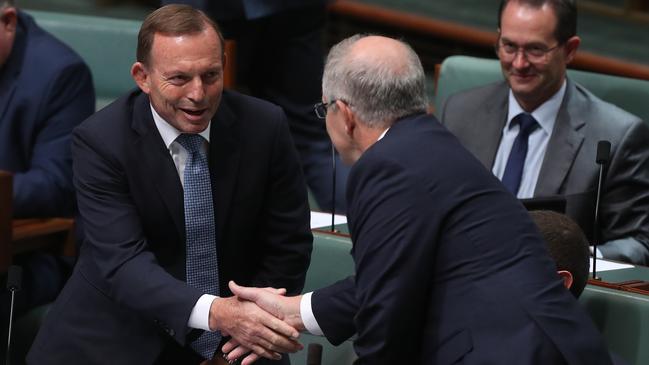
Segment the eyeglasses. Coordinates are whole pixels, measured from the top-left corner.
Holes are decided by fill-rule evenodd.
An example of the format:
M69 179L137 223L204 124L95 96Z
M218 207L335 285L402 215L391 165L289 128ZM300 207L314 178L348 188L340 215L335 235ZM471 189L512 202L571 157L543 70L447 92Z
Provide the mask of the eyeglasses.
M562 43L559 43L553 47L549 48L541 45L524 46L520 46L514 43L499 39L495 46L496 52L500 59L506 62L510 62L514 60L518 54L521 50L523 55L529 62L545 62L549 53L562 45Z
M334 99L328 102L321 102L314 105L314 110L317 117L321 119L326 119L327 111L330 106L335 104L337 100L338 99Z

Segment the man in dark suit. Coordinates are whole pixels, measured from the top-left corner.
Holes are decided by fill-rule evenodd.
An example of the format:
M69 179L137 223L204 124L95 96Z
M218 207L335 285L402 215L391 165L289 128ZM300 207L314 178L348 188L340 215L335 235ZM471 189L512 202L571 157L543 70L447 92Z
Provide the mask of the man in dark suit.
M226 39L236 40L236 51L234 59L229 62L236 62L236 86L248 89L253 95L280 105L287 114L292 136L299 154L307 183L320 209L327 210L331 209L333 188L332 177L332 147L323 124L313 115L312 106L319 99L324 55L324 30L326 18L326 4L331 0L221 0L217 1L201 0L163 0L161 4L180 3L188 4L204 11L219 23ZM349 169L338 162L336 173L336 184L335 189L336 211L343 212L345 207L345 185Z
M525 144L526 152L521 158L524 163L517 176L519 184L509 189L520 198L562 195L567 199L566 213L578 223L591 239L593 235L594 209L599 167L595 162L598 140L611 141L611 155L600 204L600 238L604 244L598 247L603 257L645 265L649 265L649 150L645 147L649 136L649 127L639 118L597 98L581 86L566 78L566 66L573 59L580 42L576 29L577 11L573 0L513 0L501 2L497 49L505 81L470 90L450 97L440 110L441 120L480 161L503 181L511 181L515 157L522 154L510 152ZM518 115L531 115L536 121L532 131L523 139Z
M36 25L32 17L14 7L11 1L0 0L0 168L14 173L14 187L13 208L15 217L34 217L71 216L74 211L74 192L72 184L72 168L70 148L70 136L73 128L94 111L94 93L90 71L81 58L68 47Z
M72 163L70 147L72 129L94 112L95 98L90 70L80 57L70 48L38 26L32 17L16 8L13 1L0 0L0 169L13 173L13 218L24 218L72 216L76 209L72 179ZM61 289L69 273L71 264L52 255L38 252L20 255L14 258L14 263L23 266L23 288L16 296L17 315L31 308L54 300ZM8 293L4 291L0 301L0 324L4 324L9 315Z
M143 23L138 39L137 60L131 72L140 89L129 93L85 121L73 134L74 180L86 235L75 270L46 318L28 356L28 363L69 364L191 364L213 359L221 338L230 335L245 343L260 355L278 359L277 351L296 351L301 347L292 339L298 332L260 309L230 296L226 283L234 278L250 285L284 287L291 293L301 292L312 246L305 186L282 109L266 102L223 90L223 42L217 26L205 14L188 6L170 5L151 13ZM257 346L251 343L252 339L262 335L270 340Z
M352 254L355 262L355 276L301 297L287 298L231 284L231 289L243 299L250 299L296 326L316 334L321 331L331 343L338 344L358 332L354 345L360 364L610 364L610 359L595 327L570 294L563 288L536 228L523 207L433 116L426 114L425 77L419 59L408 45L392 39L374 36L354 36L333 47L327 59L323 80L323 103L318 106L318 113L326 118L328 132L343 159L353 165L348 182L348 218L353 244Z

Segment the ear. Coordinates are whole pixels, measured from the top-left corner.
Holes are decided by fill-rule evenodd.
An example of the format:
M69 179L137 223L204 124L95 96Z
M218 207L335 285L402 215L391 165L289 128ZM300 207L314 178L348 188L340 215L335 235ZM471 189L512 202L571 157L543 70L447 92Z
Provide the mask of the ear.
M139 87L144 93L149 94L150 92L150 76L145 66L140 62L135 62L131 69L131 74L134 80Z
M575 56L576 56L577 50L581 42L580 38L577 36L573 36L567 40L564 46L564 50L566 54L566 62L567 64L571 63Z
M348 137L352 138L358 123L355 115L349 106L345 102L338 100L336 102L336 106L339 110L342 116L343 116L343 120L345 125L345 131Z
M16 8L9 6L11 7L7 7L0 12L0 27L4 28L5 31L9 33L15 33L17 25L17 12Z
M564 285L566 289L570 289L574 281L573 276L569 271L565 270L561 270L557 272L559 276L563 279Z

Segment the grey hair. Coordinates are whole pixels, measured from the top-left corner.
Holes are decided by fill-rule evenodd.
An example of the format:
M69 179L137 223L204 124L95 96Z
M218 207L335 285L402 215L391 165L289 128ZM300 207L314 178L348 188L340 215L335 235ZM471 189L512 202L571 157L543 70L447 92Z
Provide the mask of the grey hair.
M346 102L364 124L373 128L384 128L389 126L396 120L405 116L426 111L427 105L427 99L425 89L425 75L420 60L412 48L404 42L398 41L406 48L404 66L399 67L389 60L378 58L370 60L350 56L351 49L356 42L370 35L357 34L346 39L333 46L328 54L324 70L322 87L324 96L330 101L337 99Z
M0 0L0 8L7 7L13 7L14 5L14 4L13 0Z

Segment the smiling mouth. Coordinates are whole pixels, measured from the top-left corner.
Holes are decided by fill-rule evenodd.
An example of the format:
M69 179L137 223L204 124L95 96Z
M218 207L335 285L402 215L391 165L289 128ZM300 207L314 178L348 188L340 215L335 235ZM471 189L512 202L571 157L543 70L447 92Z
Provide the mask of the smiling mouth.
M189 115L196 116L201 116L206 110L207 109L193 110L180 108L183 112Z
M533 74L512 74L512 77L516 78L516 79L524 81L533 79L536 76Z

